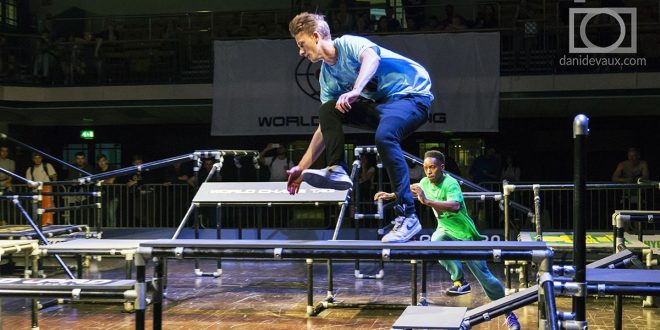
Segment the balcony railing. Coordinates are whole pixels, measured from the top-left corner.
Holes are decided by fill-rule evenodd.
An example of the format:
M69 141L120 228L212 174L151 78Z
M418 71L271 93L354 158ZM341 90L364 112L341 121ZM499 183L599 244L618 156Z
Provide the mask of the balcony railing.
M49 23L53 30L50 34L32 35L0 33L2 50L0 56L0 82L25 85L92 85L135 84L212 83L213 62L212 41L221 39L290 38L287 29L288 20L298 11L291 8L251 11L221 12L202 12L167 15L133 16L99 16L76 19L55 19ZM597 67L561 64L560 60L568 54L568 24L564 14L566 1L544 1L532 17L521 16L517 2L484 2L473 5L456 5L456 12L463 15L468 24L457 26L438 26L430 23L434 20L441 24L440 17L444 11L444 6L433 5L393 8L399 30L385 32L376 21L370 21L372 8L364 7L350 8L345 11L337 7L321 11L326 14L335 34L351 33L365 35L381 34L487 32L498 31L501 35L501 71L502 75L537 74L639 72L660 70L660 22L657 11L640 8L637 29L638 52L627 57L619 56L622 60L635 58L635 65L622 66L610 65ZM588 25L587 34L592 42L605 45L610 41L612 33L620 27L617 23L607 21ZM80 54L79 49L94 46L96 38L86 42L66 34L72 25L85 27L103 39L97 56L90 55L93 51ZM343 14L351 16L355 20L346 27L336 18ZM492 24L482 24L485 11L491 12ZM415 19L420 20L422 26L414 26Z

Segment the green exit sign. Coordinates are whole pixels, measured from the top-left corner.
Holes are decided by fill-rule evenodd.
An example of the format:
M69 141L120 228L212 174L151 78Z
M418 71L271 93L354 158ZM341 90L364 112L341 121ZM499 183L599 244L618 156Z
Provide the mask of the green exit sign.
M80 133L80 137L83 139L90 140L94 139L95 135L94 130L81 130Z

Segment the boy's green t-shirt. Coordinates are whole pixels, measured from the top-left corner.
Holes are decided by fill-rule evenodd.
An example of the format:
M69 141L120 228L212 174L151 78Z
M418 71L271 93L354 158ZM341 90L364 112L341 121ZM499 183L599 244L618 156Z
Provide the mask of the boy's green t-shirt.
M446 174L437 186L425 177L419 183L427 198L436 201L457 201L460 205L460 209L456 212L443 212L439 216L437 211L433 209L438 221L437 229L442 229L449 235L457 240L470 241L478 241L484 239L477 230L473 221L468 214L460 186L456 179Z

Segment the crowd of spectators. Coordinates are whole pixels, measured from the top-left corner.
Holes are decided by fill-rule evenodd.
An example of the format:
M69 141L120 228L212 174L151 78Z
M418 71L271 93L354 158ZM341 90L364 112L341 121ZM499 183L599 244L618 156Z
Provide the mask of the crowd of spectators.
M268 11L216 12L150 17L113 17L89 19L81 18L77 25L71 25L72 19L60 19L49 15L37 20L32 33L21 36L0 34L0 80L58 85L67 84L102 84L135 80L176 80L192 61L201 60L209 63L212 41L218 39L269 38L290 38L285 23L291 10L284 9ZM434 33L471 31L502 31L502 49L528 54L541 47L546 47L562 34L547 29L564 29L568 24L568 9L565 2L547 3L535 0L523 0L508 2L493 2L428 4L426 0L404 0L401 7L366 7L359 2L351 0L332 1L330 8L307 8L326 15L335 34ZM642 8L639 19L642 24L658 22L658 17L649 13L657 13L657 8ZM657 43L646 39L651 38L648 33L640 33L640 48ZM620 1L624 6L637 5L631 1ZM529 67L531 63L524 59L516 61ZM600 40L604 33L598 33L594 40ZM545 33L546 39L540 37Z
M458 32L470 29L496 29L500 27L496 6L492 4L481 5L477 7L477 13L475 17L468 19L456 12L452 4L445 5L443 16L439 12L438 7L432 7L428 8L417 5L404 6L401 10L405 13L397 15L394 7L386 7L383 15L372 15L370 10L357 8L349 10L345 1L341 1L339 8L328 13L332 30L341 33L352 33L361 34L384 33L431 32ZM407 1L411 4L416 1Z

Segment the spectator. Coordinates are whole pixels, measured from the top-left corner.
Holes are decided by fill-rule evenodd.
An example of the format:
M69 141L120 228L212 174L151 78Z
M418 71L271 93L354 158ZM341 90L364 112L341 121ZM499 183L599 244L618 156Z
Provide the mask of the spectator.
M475 23L474 28L481 29L488 29L497 28L499 25L498 18L496 14L495 8L492 4L488 4L480 8L477 19Z
M346 1L342 0L339 4L339 9L333 13L333 30L341 33L350 32L354 30L355 23L355 19L352 13L348 11L348 7Z
M2 144L4 145L0 145L0 167L10 172L15 173L16 171L16 163L13 159L9 159L9 146ZM11 189L11 176L0 172L0 192L6 191Z
M462 16L455 14L454 7L452 4L447 4L445 7L445 13L446 17L442 22L441 20L440 25L445 29L446 29L451 26L459 27L460 26L464 26L466 25L466 21Z
M167 168L164 174L164 179L163 183L166 185L177 184L184 184L195 187L194 180L191 169L183 164L183 162L178 162L171 165L173 166Z
M138 226L148 226L153 225L150 215L154 214L148 210L148 205L154 205L154 203L150 203L152 197L153 199L153 189L147 185L155 182L151 173L147 171L139 171L129 178L126 183L128 190L130 209L133 217L133 225ZM143 156L139 154L132 155L131 166L137 166L142 165L144 162Z
M78 179L94 172L94 170L87 162L86 154L82 152L77 152L74 157L74 164L75 168L69 168L65 179L74 181ZM87 196L77 195L72 196L64 196L63 199L65 205L74 206L82 205L87 200ZM87 214L82 210L66 210L66 215L69 223L77 223ZM85 191L84 187L79 185L75 185L67 188L71 192L81 192ZM82 171L87 173L80 172Z
M627 155L627 159L618 164L612 176L612 181L620 183L636 183L640 181L649 179L649 171L647 162L641 159L640 152L635 148L632 147L628 149ZM623 209L640 209L644 201L639 197L642 197L639 189L627 189L622 192L621 204Z
M409 32L414 31L418 31L420 26L414 18L409 16L406 16L406 28L405 30Z
M521 173L519 168L511 155L506 155L505 162L503 168L501 172L501 179L510 182L516 182L520 181L520 177Z
M81 152L77 152L74 157L74 166L78 169L85 172L89 173L93 173L94 169L87 163L87 159L85 153ZM87 175L83 173L72 168L68 170L68 174L66 178L68 180L75 180Z
M106 41L115 41L120 39L120 33L117 29L114 24L108 24L105 30L104 30L98 34L98 39L102 40L101 41L101 42Z
M261 152L259 157L260 163L263 167L260 171L268 173L268 177L266 181L279 182L287 181L288 176L287 171L293 167L293 162L289 159L286 146L283 144L273 143L269 143ZM275 150L275 155L266 157L265 155ZM262 179L266 179L264 176Z
M368 154L362 153L360 157L361 166L358 181L360 192L360 201L365 202L371 201L373 194L374 180L376 171L375 164L375 158L373 154Z
M0 145L0 167L10 172L15 173L15 161L8 158L9 152L9 147L6 145ZM4 173L0 172L0 193L11 190L12 177Z
M388 6L386 9L386 15L380 17L378 21L378 28L377 32L397 32L401 30L401 26L399 21L395 17L393 8Z
M156 182L153 177L152 173L148 171L139 171L128 179L126 183L129 187L137 188L141 189L141 186L145 184L152 184ZM144 157L140 154L136 154L132 156L131 165L135 166L144 165Z
M436 15L431 15L426 21L424 25L419 29L422 31L434 31L441 30L442 28Z
M212 169L216 161L212 158L204 158L202 161L202 166L198 173L198 181L199 179L198 185L200 185L208 179L208 183L209 182L218 182L222 179L219 168L210 179L208 176Z
M43 159L41 155L37 153L32 153L32 159L33 165L27 169L25 177L29 180L41 182L46 182L57 181L57 173L51 164L43 162ZM47 212L41 215L41 225L44 226L52 225L54 220L54 214L51 212ZM44 208L50 208L55 206L53 196L43 196L41 206ZM52 192L52 187L45 184L42 188L42 192Z
M96 170L95 168L94 173L98 174L103 173L114 170L114 169L110 167L108 160L106 155L102 154L97 157L96 166ZM115 179L113 176L112 178L108 178L103 180L103 184L113 184L115 183Z
M102 211L105 221L105 227L117 227L117 210L119 203L114 186L115 181L115 177L103 179L101 190L102 192L101 204L102 202ZM101 154L97 157L96 166L94 173L97 174L103 173L114 170L110 166L106 155Z
M627 159L618 164L612 176L612 181L620 183L635 183L639 180L649 180L649 171L647 162L641 159L640 152L636 148L630 147L627 152Z
M9 152L9 147L6 145L0 145L0 168L10 172L15 173L15 164L14 160L8 158ZM12 177L0 171L0 194L12 194L11 189ZM9 208L0 207L0 225L6 225L7 221L10 217L10 212Z
M445 26L444 31L449 32L453 32L462 31L467 29L467 26L464 20L463 20L458 16L453 16L451 20L451 23Z
M368 15L364 13L361 13L357 15L356 22L356 32L358 35L362 35L367 34L372 32L371 25L371 23Z
M401 31L401 24L396 16L395 12L394 7L388 6L386 8L386 15L388 19L388 31L392 32L396 32Z
M460 167L458 165L454 159L453 157L447 156L445 160L445 168L446 172L448 172L456 176L460 176L462 175Z
M268 29L267 29L265 24L263 23L259 23L261 24L258 24L255 34L256 37L263 37L267 36L268 32Z
M485 154L480 156L475 159L472 165L469 170L469 174L471 175L474 182L479 184L480 183L490 181L498 181L500 176L500 169L499 160L495 149L491 147L487 148L487 149Z
M33 65L33 76L37 79L44 82L52 82L52 71L57 60L54 51L48 32L43 32L37 42L36 54Z
M410 27L412 26L418 28L424 24L425 8L426 0L403 0L402 2L406 17L407 30L411 31L415 31L417 30Z
M100 55L100 51L103 39L99 37L95 37L90 31L84 31L82 38L75 38L73 48L72 46L71 65L69 74L70 82L73 83L77 81L76 77L78 76L84 81L94 81L95 77L97 83L101 81L102 77L102 63Z
M33 181L46 182L57 181L57 173L51 164L44 162L42 156L37 153L32 153L32 159L33 165L26 170L26 178Z

